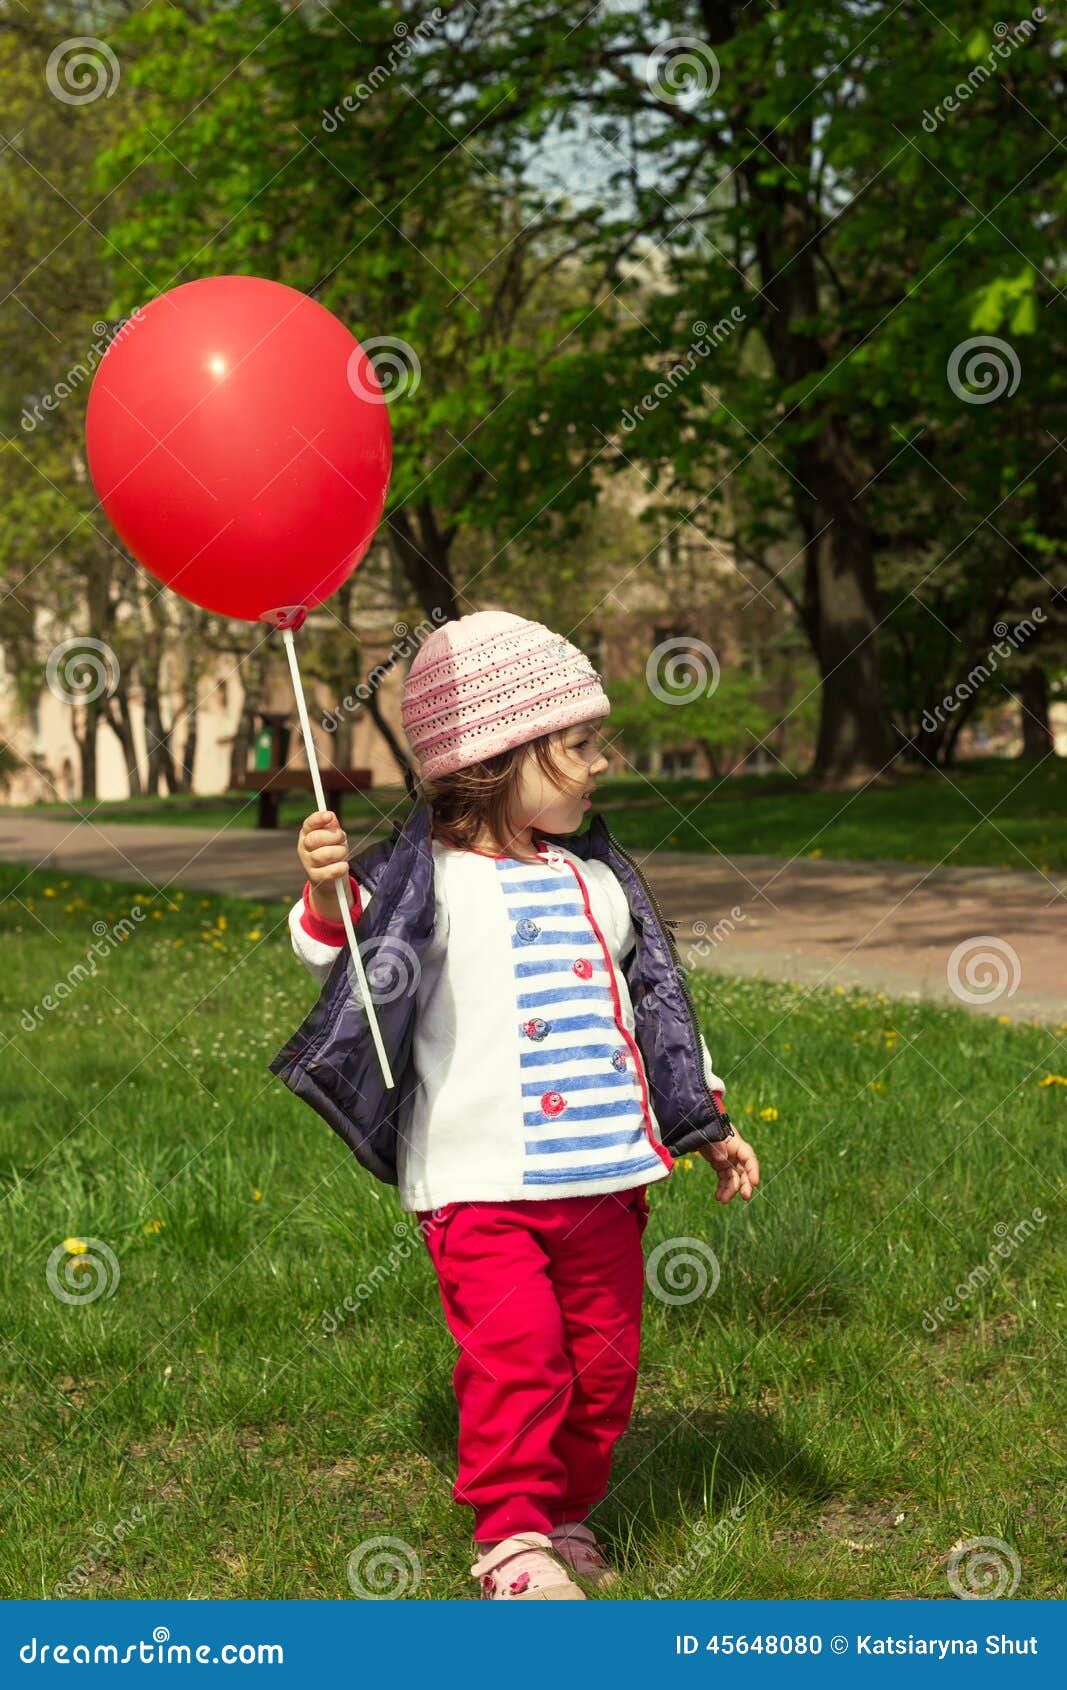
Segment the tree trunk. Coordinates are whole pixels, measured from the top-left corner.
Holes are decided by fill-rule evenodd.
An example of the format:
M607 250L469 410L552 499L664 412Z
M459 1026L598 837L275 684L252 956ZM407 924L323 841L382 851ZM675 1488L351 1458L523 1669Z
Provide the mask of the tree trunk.
M977 710L979 701L979 692L975 689L971 688L953 713L944 731L940 767L947 768L954 764L957 745L961 733Z
M172 795L177 788L170 742L170 730L163 726L157 681L155 675L144 686L144 717L146 741L148 752L148 771L147 790L154 795L162 791Z
M811 777L820 784L842 787L863 784L886 768L893 755L881 691L876 580L872 539L858 496L869 476L831 407L810 400L804 414L811 428L796 448L793 496L806 549L802 617L821 672L820 719ZM758 134L763 125L757 121L751 131L762 142L739 172L760 218L755 236L756 268L766 306L758 319L778 380L788 389L819 375L831 364L831 354L809 327L819 319L820 297L813 238L819 215L798 183L809 181L815 142L811 120L804 120L782 133ZM767 184L764 151L782 162L781 179ZM738 121L747 122L750 114L742 107Z
M104 716L121 744L126 768L130 798L142 795L142 788L127 689L124 679L118 686L113 696L114 704L117 710L117 720L109 702Z
M1040 758L1055 750L1049 715L1049 701L1047 677L1042 664L1034 662L1028 665L1020 676L1017 692L1021 715L1022 745L1020 756L1024 758Z
M366 701L366 707L382 737L385 741L401 772L409 795L414 791L413 771L411 765L391 727L382 715L376 689L370 688Z
M426 615L440 621L458 618L460 612L450 572L449 556L450 544L440 534L434 522L423 512L417 537L406 510L398 509L385 519L385 526L394 555L413 593Z
M800 454L799 477L811 490L815 500L805 562L805 599L809 626L822 679L820 720L811 777L833 787L859 785L882 773L894 758L883 704L878 632L878 611L875 570L870 534L854 496L855 478L850 474L847 450L832 422L813 452Z
M72 705L72 728L78 749L81 775L80 797L96 799L97 793L97 729L101 713L100 700L95 700L86 707L85 730L83 736L78 736L76 723L77 707Z
M698 743L703 751L708 763L711 778L717 781L721 778L721 768L714 749L706 739L698 739Z
M175 769L176 789L184 793L192 793L198 734L198 708L196 678L187 675L183 690L183 711L187 724L183 747Z
M244 690L241 713L231 746L230 785L236 785L246 772L248 757L255 731L255 716L262 702L266 671L267 653L265 644L261 643L245 656L239 670Z

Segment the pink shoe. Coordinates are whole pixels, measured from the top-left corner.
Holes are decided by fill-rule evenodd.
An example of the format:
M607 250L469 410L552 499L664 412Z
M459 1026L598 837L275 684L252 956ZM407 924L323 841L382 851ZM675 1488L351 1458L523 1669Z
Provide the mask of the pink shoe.
M607 1587L618 1583L618 1574L605 1560L592 1530L585 1523L567 1522L552 1528L550 1538L557 1551L572 1569L597 1587Z
M488 1548L470 1568L471 1574L480 1580L482 1597L488 1599L585 1599L585 1594L571 1578L552 1550L552 1539L543 1533L532 1531L510 1537Z

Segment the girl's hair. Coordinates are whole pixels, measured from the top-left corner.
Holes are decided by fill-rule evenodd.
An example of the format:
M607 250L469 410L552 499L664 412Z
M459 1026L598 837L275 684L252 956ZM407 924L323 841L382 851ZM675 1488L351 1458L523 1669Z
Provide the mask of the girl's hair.
M566 778L554 755L564 733L557 730L441 777L418 780L415 793L427 803L431 817L431 836L462 848L470 846L483 832L501 847L510 840L510 813L518 788L522 766L527 755L534 755L543 774L560 785Z

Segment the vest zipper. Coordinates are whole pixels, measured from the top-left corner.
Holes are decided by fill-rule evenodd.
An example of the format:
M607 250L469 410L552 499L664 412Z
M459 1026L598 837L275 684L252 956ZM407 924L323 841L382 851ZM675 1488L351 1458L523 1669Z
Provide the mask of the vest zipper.
M703 1062L700 1050L700 1030L692 997L678 953L674 935L656 896L641 869L629 852L624 849L611 833L603 817L600 813L599 819L608 843L628 863L646 894L667 938L669 950L676 967L678 981L688 1013L698 1054L701 1083L715 1118L724 1124L726 1130L721 1137L733 1136L735 1131L728 1113L717 1101L703 1074Z

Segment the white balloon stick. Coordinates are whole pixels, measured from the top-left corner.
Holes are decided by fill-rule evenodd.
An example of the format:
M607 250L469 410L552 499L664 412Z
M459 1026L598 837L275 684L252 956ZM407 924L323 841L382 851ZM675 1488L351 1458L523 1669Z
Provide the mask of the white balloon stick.
M347 876L340 876L335 883L342 921L361 992L361 1001L365 1007L386 1087L391 1090L395 1083L388 1060L367 982L349 909L349 890ZM325 812L328 808L323 788L298 665L292 628L283 628L282 633L288 659L304 743L318 809Z

